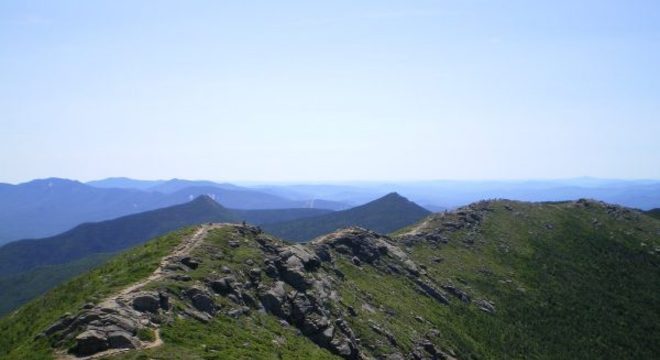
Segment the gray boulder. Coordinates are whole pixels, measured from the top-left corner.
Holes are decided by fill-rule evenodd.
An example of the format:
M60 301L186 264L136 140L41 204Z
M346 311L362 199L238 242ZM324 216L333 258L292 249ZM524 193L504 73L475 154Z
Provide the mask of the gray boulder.
M117 349L133 349L137 347L134 341L132 336L128 332L122 331L114 331L109 333L107 337L108 343L110 348Z
M197 269L199 266L199 261L190 257L185 257L181 259L181 263L192 269Z
M192 305L198 310L205 313L213 315L217 311L217 307L215 303L210 296L206 291L197 287L193 287L184 291L184 293L187 297L191 299Z
M264 308L270 313L282 318L286 317L284 306L286 299L286 291L284 287L284 282L278 280L272 287L260 296L260 300Z
M222 295L226 295L230 293L234 292L234 284L237 280L232 276L228 276L215 280L211 280L209 283L210 287L216 292Z
M161 305L160 298L158 294L153 292L143 292L135 296L132 301L132 307L136 310L142 312L150 312L154 313L158 311Z
M70 352L77 356L87 356L95 354L99 352L107 350L109 346L108 340L105 334L99 331L95 330L87 330L80 334L75 338L75 344Z

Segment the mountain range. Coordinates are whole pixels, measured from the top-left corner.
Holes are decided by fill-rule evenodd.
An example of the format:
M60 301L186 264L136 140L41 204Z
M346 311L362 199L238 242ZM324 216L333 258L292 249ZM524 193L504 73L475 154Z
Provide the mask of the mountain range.
M343 210L369 202L395 191L432 211L441 211L486 198L503 198L528 201L559 201L591 198L645 210L656 208L660 205L660 180L615 180L588 178L556 180L504 181L448 181L388 182L349 182L330 184L243 184L239 185L202 180L139 180L127 178L111 178L83 183L71 180L51 178L32 181L18 185L0 184L0 244L26 238L36 238L55 235L84 222L105 220L187 202L200 195L207 194L227 207L234 209L265 209L308 208L332 210Z
M252 188L287 198L296 199L315 197L347 203L354 205L367 202L390 192L397 192L428 209L435 211L454 208L484 199L501 198L525 201L564 201L585 198L596 199L625 206L646 210L660 206L660 180L624 180L583 177L571 179L539 180L441 180L394 182L346 182L331 184L282 184L278 185L268 184L264 185L254 184Z
M219 201L228 208L247 209L317 208L326 209L345 209L347 205L339 202L316 200L292 200L246 188L225 184L179 180L172 180L146 186L144 181L126 179L119 181L126 187L131 184L130 188L108 187L116 184L118 180L96 183L92 186L75 181L55 178L49 178L16 185L0 184L0 245L15 240L51 236L70 229L84 222L101 221L187 202L200 195L208 195Z
M388 236L358 227L337 230L304 244L290 244L249 225L212 223L180 229L119 254L93 270L62 285L0 319L0 357L9 359L52 358L56 354L108 356L113 359L174 358L197 359L209 358L412 359L611 358L654 359L660 355L660 312L660 221L640 211L591 200L545 203L494 200L478 202L452 211L429 215L416 224L407 226Z
M100 264L102 259L120 251L142 243L149 239L185 226L211 222L245 222L266 226L276 226L283 222L285 228L293 221L307 219L306 225L299 234L289 229L292 241L308 237L310 229L326 229L335 230L344 226L357 224L380 229L409 225L424 217L429 212L395 193L360 207L335 213L328 210L312 209L233 210L225 208L206 195L202 195L187 203L95 223L85 223L61 234L47 238L16 241L0 247L0 283L4 290L0 297L0 315L65 280ZM332 218L328 221L328 214L338 214Z

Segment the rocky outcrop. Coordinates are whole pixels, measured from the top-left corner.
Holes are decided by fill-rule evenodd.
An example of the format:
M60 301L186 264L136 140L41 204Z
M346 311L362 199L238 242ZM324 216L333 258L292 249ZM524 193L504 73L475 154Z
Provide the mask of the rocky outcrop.
M188 289L184 290L183 295L189 299L193 307L197 310L210 315L214 315L218 308L208 291L205 288L196 286Z
M322 259L327 257L301 245L279 246L264 238L259 240L262 250L269 256L265 259L267 275L277 279L272 286L267 287L260 285L257 289L257 297L265 310L299 329L306 336L319 345L347 359L357 359L359 355L359 349L352 330L348 324L342 319L343 315L328 307L327 302L337 301L337 294L331 290L332 280L321 271ZM251 269L247 275L251 281L255 278L256 269Z
M353 227L338 231L315 240L311 244L316 249L315 253L320 253L326 261L331 261L328 249L332 249L337 252L359 260L359 261L371 264L382 256L386 255L393 247L385 241L385 237L374 232L357 227Z
M144 292L142 293L138 293L131 301L133 309L134 309L140 312L150 312L154 313L158 311L161 307L160 298L159 294L154 292Z
M458 209L456 211L439 213L432 215L424 221L398 237L404 244L411 245L415 243L424 242L440 245L448 243L449 239L448 234L462 230L475 231L490 212L494 210L492 201L481 201ZM468 239L466 244L470 245L473 243Z
M126 305L121 307L104 307L96 306L92 308L84 308L75 315L68 315L59 320L46 330L43 334L54 339L57 344L63 344L73 339L74 346L69 349L69 353L78 356L86 356L110 349L130 349L135 348L141 343L137 336L138 329L149 326L149 317L161 309L144 309L144 313L134 309L130 306ZM144 299L146 294L137 294L134 299Z
M208 323L218 316L238 317L247 316L253 311L263 311L278 317L283 324L294 327L316 344L346 359L359 359L365 356L364 348L351 326L350 319L365 313L343 304L339 284L345 279L337 264L342 259L358 267L372 267L386 276L400 276L409 281L418 291L442 304L449 304L446 291L464 301L470 298L462 290L448 285L440 287L426 273L425 267L417 263L391 238L357 227L340 230L307 244L290 245L263 234L253 227L230 225L236 236L230 238L221 252L215 251L213 257L220 262L213 266L207 258L199 259L187 254L178 254L167 257L150 281L166 280L180 291L171 292L171 287L149 287L156 290L144 290L139 286L134 286L98 305L87 305L76 314L64 316L43 332L53 338L59 346L73 340L74 346L67 350L75 356L87 356L114 349L144 348L147 344L136 336L144 328L158 329L160 324L182 316ZM219 261L243 247L259 248L260 255L231 264ZM401 342L381 324L370 323L369 328L395 349L401 348ZM214 269L202 280L185 274L200 267L203 263ZM381 310L390 317L396 315L396 310L373 307L367 304L370 315ZM431 348L422 343L419 349Z
M87 356L114 349L130 349L148 346L149 340L143 341L138 338L138 332L144 328L158 329L164 315L171 311L170 300L171 295L165 291L141 290L146 284L163 279L186 282L193 280L190 276L180 273L199 267L199 261L188 256L189 252L201 243L208 230L221 226L212 224L200 227L195 234L182 240L173 253L164 258L159 266L151 276L140 283L134 284L96 305L87 303L77 314L64 316L44 331L43 335L50 337L57 348L72 341L74 345L66 350L71 354L77 356ZM189 292L190 300L195 308L213 312L215 310L209 297L202 293Z

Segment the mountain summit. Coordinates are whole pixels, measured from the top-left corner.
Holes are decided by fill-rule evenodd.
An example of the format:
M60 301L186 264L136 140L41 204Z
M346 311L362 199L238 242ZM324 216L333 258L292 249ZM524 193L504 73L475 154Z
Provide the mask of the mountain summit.
M387 233L412 224L429 215L429 211L402 196L394 192L366 204L350 209L313 217L272 224L265 224L263 228L275 235L287 240L300 242L311 240L316 237L345 227L358 226L383 233Z
M96 253L108 253L122 250L173 230L186 226L213 221L236 221L234 214L207 196L200 196L188 203L96 223L85 223L59 235L42 239L31 239L12 242L0 247L0 274L9 275L28 270L37 266L51 265L63 263Z

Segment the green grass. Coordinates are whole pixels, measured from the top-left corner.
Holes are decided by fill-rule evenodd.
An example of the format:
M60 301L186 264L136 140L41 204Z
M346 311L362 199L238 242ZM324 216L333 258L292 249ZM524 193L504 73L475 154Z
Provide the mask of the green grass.
M146 328L142 328L138 329L137 333L137 337L142 341L152 342L156 340L156 337L155 332L153 329L144 327Z
M412 280L403 276L393 276L367 264L356 266L344 255L334 253L335 265L346 277L332 280L341 300L328 306L331 313L347 312L349 305L358 315L345 317L368 356L383 357L394 351L387 338L372 328L373 323L394 336L401 352L407 353L433 329L439 334L431 339L440 349L461 359L655 359L660 352L660 261L660 221L637 212L612 217L602 206L579 207L572 203L533 204L501 201L489 203L490 210L477 228L448 233L449 243L436 245L423 241L402 247L417 264L422 265L436 284L452 284L467 292L473 301L466 304L449 295L450 305L444 305L418 292ZM284 328L275 317L252 310L249 315L234 319L220 314L207 324L177 317L161 326L160 333L165 345L156 348L124 353L116 357L122 359L324 359L334 357L289 326ZM156 267L159 260L185 235L193 231L189 229L160 238L122 254L100 267L50 292L0 321L0 358L19 359L50 358L49 345L44 339L32 339L66 311L75 312L83 303L97 301L107 294L146 276ZM186 305L176 294L211 277L223 276L222 267L227 265L239 281L245 282L250 268L263 266L264 256L252 235L244 236L233 226L211 231L192 255L201 262L199 268L186 272L193 281L175 282L167 279L149 284L153 288L166 288L174 294L171 301L176 310ZM495 314L484 313L473 303L484 298L495 304ZM229 299L218 295L214 299L223 312L236 307ZM425 224L433 229L444 220L438 219ZM330 264L324 263L321 272L334 273ZM262 275L262 284L267 286L274 280ZM230 247L228 241L239 241L240 247ZM385 258L383 262L399 262L393 258Z
M451 327L480 344L487 358L635 358L655 358L660 352L660 344L652 339L660 338L660 280L660 257L651 250L660 244L660 223L645 216L635 216L629 220L616 220L601 208L579 209L560 203L556 204L514 204L514 212L504 210L499 203L475 236L464 231L455 234L449 244L434 249L428 245L418 245L413 250L413 257L419 262L426 264L432 276L466 289L475 298L486 298L496 303L497 313L493 315L466 310L459 306L452 306L452 323ZM476 238L475 246L465 246L461 240L467 237ZM437 255L445 259L439 265L429 260ZM545 228L551 222L552 229Z
M117 357L121 359L300 359L335 359L333 355L317 346L304 336L300 336L294 327L282 327L275 316L259 313L253 310L250 316L245 316L235 319L224 316L217 316L207 325L191 319L179 319L161 328L161 337L164 342L163 346L152 349L131 352ZM192 252L192 256L201 262L197 269L185 273L191 277L192 281L184 283L165 280L149 284L151 288L168 288L172 293L179 294L186 288L202 282L209 277L226 275L221 272L223 265L232 269L232 275L240 279L253 267L262 265L263 255L252 235L242 236L231 226L210 231L202 244ZM217 296L213 299L221 309L228 309L237 306L224 297ZM172 298L174 308L180 308L185 306L178 298ZM241 245L236 248L229 246L229 241L238 241ZM266 285L272 282L270 278L263 276L261 283ZM252 259L253 265L245 264Z
M115 254L104 254L96 254L70 263L40 267L28 272L2 277L0 279L0 289L2 289L2 293L0 293L0 316L5 314L63 282L103 264Z
M305 337L297 335L296 329L282 327L275 318L269 315L255 313L253 316L234 319L227 317L217 317L207 325L194 320L177 320L172 324L164 326L161 330L161 336L164 342L163 346L151 349L131 352L113 358L126 360L149 359L298 359L335 359L337 358L325 350L319 348Z
M660 222L636 213L628 219L616 219L601 208L580 209L569 203L544 204L498 203L476 231L464 230L449 234L450 243L435 245L423 242L409 248L409 254L416 262L425 266L430 277L440 284L452 284L466 291L473 300L486 299L496 304L496 312L488 315L473 304L465 304L450 295L450 306L440 305L428 297L420 296L412 282L402 277L389 276L370 266L356 266L344 258L336 264L346 276L340 287L343 306L353 306L359 316L347 318L372 356L384 356L392 351L386 339L370 327L371 321L393 334L403 349L409 352L413 340L422 338L430 329L438 329L440 335L432 340L441 348L453 352L461 359L589 359L593 358L650 359L660 354L660 326L660 256L654 250L660 243ZM468 246L463 240L470 238L475 242ZM363 310L364 303L377 311ZM513 211L504 210L506 204L513 206ZM420 315L425 321L415 320ZM432 260L442 258L438 264Z
M111 293L147 276L157 268L161 258L167 254L179 243L181 238L192 234L194 228L188 228L174 232L122 253L105 264L54 289L4 317L0 321L0 359L47 359L52 357L49 342L43 338L35 339L36 336L67 312L75 313L84 304L90 302L94 303L98 302Z

